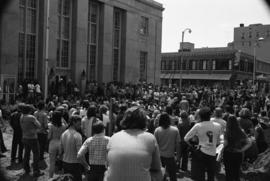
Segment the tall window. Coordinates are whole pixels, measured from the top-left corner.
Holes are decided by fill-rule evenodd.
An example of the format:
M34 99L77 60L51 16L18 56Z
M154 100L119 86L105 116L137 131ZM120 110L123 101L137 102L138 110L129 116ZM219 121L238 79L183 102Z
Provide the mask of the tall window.
M119 9L115 8L114 10L113 25L113 81L119 81L119 74L121 55L121 40L122 22L123 20L122 15L122 11Z
M196 61L194 59L192 62L192 70L196 70Z
M203 60L203 70L206 70L207 68L207 61L205 60Z
M148 53L146 52L141 51L140 54L140 81L147 81L147 57Z
M89 70L88 77L91 80L96 80L97 65L97 61L98 43L98 37L99 13L99 4L96 2L91 1L93 0L89 0L88 22L88 34L87 45L88 65L87 69Z
M68 0L59 0L58 3L58 23L57 52L57 67L62 68L69 68L70 52L70 48L71 44L70 44L71 20L71 5L72 1Z
M229 60L229 70L232 70L232 60Z
M148 35L148 33L149 19L146 17L142 16L141 18L140 33L144 35Z
M38 5L36 0L20 0L19 2L20 14L19 34L18 51L18 81L22 81L24 79L32 80L35 79L36 56L36 48L37 40L36 36L37 22L37 7Z
M216 60L213 60L212 63L212 70L216 70Z

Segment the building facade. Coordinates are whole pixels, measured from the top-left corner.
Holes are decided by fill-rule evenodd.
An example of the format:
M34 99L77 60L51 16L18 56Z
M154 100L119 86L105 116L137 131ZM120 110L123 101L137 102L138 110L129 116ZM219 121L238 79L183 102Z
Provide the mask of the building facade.
M248 26L244 26L244 24L240 24L240 26L234 28L234 39L232 44L233 48L237 49L254 56L254 49L255 51L255 55L260 59L265 61L270 62L270 52L269 54L270 46L270 25L256 24L252 24Z
M92 81L103 83L115 81L120 82L130 82L135 83L139 81L144 81L159 84L161 51L162 15L163 8L162 5L152 0L42 0L12 0L2 15L0 35L1 44L0 47L0 84L2 88L2 92L15 92L17 83L28 81L38 81L44 89L45 76L48 76L48 82L57 84L60 81L67 82L71 80L84 90L86 81ZM45 67L46 43L48 37L48 66ZM46 37L46 25L47 16L48 16L49 36ZM49 3L49 14L46 12Z
M170 53L162 53L161 64L161 84L170 85L174 84L179 86L180 80L181 78L183 86L192 84L201 85L211 85L220 84L231 87L242 82L247 82L253 79L253 68L254 57L244 52L227 47L222 47L220 48L202 48L192 49L188 50ZM259 76L266 76L270 75L270 63L256 59L256 78ZM181 56L183 56L183 60L181 66Z

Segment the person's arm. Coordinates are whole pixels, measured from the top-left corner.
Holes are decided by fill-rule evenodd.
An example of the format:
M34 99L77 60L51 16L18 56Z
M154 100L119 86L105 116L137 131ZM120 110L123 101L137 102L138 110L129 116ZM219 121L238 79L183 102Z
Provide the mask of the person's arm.
M192 144L190 143L190 139L197 135L197 127L198 123L194 125L185 136L184 139L185 142L191 147L192 147Z
M52 138L52 127L54 126L50 125L49 128L48 135L47 139L48 137L48 140L49 142Z
M181 139L180 136L178 129L176 135L176 141L175 139L176 143L175 141L176 147L176 155L177 161L181 161L180 160L181 151L180 144Z
M36 127L37 128L41 128L41 125L39 121L33 116L33 122Z
M77 158L83 165L86 169L89 169L89 166L86 160L85 155L87 151L88 147L88 140L86 140L82 146L80 148L77 154Z
M242 152L243 152L247 150L251 145L252 147L252 142L250 138L246 138L246 143L242 148L237 151Z
M154 150L152 154L152 160L150 168L150 172L152 180L157 181L162 181L163 179L163 177L161 169L161 163L159 150L158 145L155 139L154 142Z

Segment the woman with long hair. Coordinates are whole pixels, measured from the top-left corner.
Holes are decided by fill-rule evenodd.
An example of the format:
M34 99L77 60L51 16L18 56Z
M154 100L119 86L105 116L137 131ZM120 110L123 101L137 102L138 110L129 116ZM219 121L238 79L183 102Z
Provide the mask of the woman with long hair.
M251 142L246 134L243 129L241 129L240 125L237 119L234 115L230 115L228 118L225 135L224 138L224 148L223 159L225 167L226 179L226 181L240 181L240 169L243 158L243 153L251 146Z
M60 138L62 134L65 130L66 129L66 125L63 123L62 122L62 113L59 111L54 111L52 114L51 122L49 125L49 131L48 135L49 145L49 164L50 162L49 169L49 177L52 178L54 174L56 160L60 153Z

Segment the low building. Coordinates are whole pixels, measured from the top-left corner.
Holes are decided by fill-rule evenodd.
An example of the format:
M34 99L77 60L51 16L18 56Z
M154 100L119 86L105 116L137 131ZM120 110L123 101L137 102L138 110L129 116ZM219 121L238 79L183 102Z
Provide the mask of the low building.
M170 85L174 84L178 86L180 85L180 80L182 79L182 86L193 84L200 85L209 85L220 84L225 85L231 87L242 82L249 82L253 80L254 67L254 56L248 54L228 47L222 47L220 48L197 48L186 49L182 51L170 53L162 53L161 64L161 75L160 73L161 84ZM270 63L256 59L255 79L257 79L257 76L261 76L266 77L270 75Z

